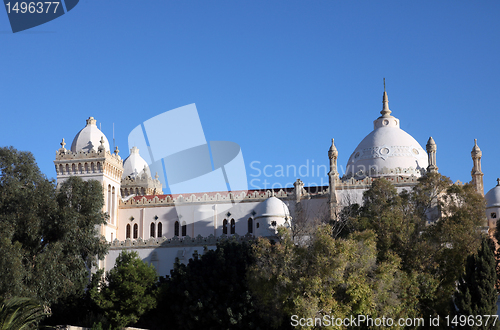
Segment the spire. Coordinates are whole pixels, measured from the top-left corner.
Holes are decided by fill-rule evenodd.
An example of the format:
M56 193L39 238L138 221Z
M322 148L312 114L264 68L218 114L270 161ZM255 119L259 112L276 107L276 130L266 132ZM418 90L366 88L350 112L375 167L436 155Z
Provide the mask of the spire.
M338 155L338 149L337 151L335 144L334 145L334 140L332 137L332 143L328 153L330 159L334 157L337 157Z
M431 136L428 141L426 146L426 150L428 154L428 164L427 171L431 173L436 173L438 172L438 168L436 165L436 156L437 146L433 138Z
M383 104L383 108L381 112L380 112L382 115L382 117L390 117L391 112L392 112L389 108L388 102L389 103L385 85L385 77L384 79L384 85Z
M474 146L471 152L471 156L473 160L473 167L471 173L472 178L472 182L477 192L484 196L483 175L484 175L481 170L481 161L482 153L478 145L477 144L477 139L475 139Z

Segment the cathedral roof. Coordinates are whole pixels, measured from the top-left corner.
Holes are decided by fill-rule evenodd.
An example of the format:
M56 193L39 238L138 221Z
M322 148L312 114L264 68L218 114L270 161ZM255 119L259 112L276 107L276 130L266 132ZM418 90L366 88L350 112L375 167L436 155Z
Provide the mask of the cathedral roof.
M130 151L130 155L125 159L123 165L124 169L123 173L122 178L129 176L132 178L134 178L139 175L141 175L145 170L148 177L151 177L150 169L146 161L140 156L138 148L134 146Z
M486 206L487 208L494 207L500 207L500 179L497 179L497 186L496 186L490 190L489 191L485 196L486 201L487 205Z
M346 177L357 176L355 177L401 175L401 173L413 174L417 176L421 175L428 165L428 157L425 151L413 137L400 128L400 123L399 119L391 115L392 111L389 110L387 93L384 90L383 99L383 106L382 115L374 121L374 130L361 141L350 157L347 164L346 173Z
M96 121L93 117L89 117L86 121L86 125L75 137L72 143L71 148L71 152L78 152L80 151L89 152L93 149L97 152L101 144L101 139L103 139L103 144L106 151L110 151L109 143L106 137L102 132L96 125Z

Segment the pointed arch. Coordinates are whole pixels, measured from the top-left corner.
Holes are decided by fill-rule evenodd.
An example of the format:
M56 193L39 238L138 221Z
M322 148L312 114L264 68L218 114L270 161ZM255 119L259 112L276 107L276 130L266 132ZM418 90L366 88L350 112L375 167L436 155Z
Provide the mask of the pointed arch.
M175 236L179 236L179 221L175 221L174 228L174 234Z
M187 234L187 226L185 221L183 221L182 224L182 236L186 236Z
M230 221L231 226L230 230L231 234L235 234L235 220L233 219L231 219L231 223Z
M155 224L153 221L150 226L150 237L153 237L154 239L155 235Z
M226 234L227 236L227 226L228 222L227 219L224 219L223 222L223 234Z
M126 239L132 238L131 237L131 228L130 224L127 224L126 229Z
M138 238L138 225L136 224L134 224L133 231L133 238L136 239Z
M157 226L157 237L162 237L162 224L160 221Z
M248 220L248 233L251 234L253 233L253 219L250 217Z

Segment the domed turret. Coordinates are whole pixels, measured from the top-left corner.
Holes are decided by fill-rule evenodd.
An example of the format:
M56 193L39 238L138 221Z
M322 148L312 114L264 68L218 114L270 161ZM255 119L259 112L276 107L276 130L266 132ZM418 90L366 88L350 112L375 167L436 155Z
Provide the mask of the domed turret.
M71 148L71 152L80 152L78 151L90 152L92 149L97 152L102 143L102 145L106 151L110 151L109 143L105 135L98 129L96 125L96 121L93 117L89 117L86 121L86 125L75 137L72 143ZM101 139L103 140L101 144Z
M275 236L277 233L277 228L280 226L289 226L291 219L289 211L287 205L282 202L282 201L275 197L271 197L266 200L262 202L257 206L255 219L256 223L256 236Z
M140 175L145 171L148 177L151 177L150 169L146 161L140 156L138 148L134 146L130 151L130 155L124 160L124 170L122 178L126 178L128 176L135 178Z
M389 110L387 93L384 90L383 99L383 108L381 112L381 116L374 121L374 130L362 140L350 157L346 169L346 178L352 177L361 178L368 176L371 177L383 176L410 175L421 176L424 172L428 165L427 153L413 137L400 128L400 123L399 119L391 115L391 110Z
M497 186L488 191L489 192L485 195L486 203L486 215L488 220L488 224L490 228L494 229L496 225L496 222L500 214L500 177L497 181Z

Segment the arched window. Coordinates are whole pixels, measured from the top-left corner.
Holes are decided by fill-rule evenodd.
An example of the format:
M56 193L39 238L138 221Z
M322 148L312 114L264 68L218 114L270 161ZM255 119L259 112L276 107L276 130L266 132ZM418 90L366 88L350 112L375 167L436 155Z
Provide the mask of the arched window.
M227 236L227 223L228 223L226 219L224 219L223 222L223 234L226 234Z
M128 240L131 236L131 228L130 224L127 224L126 229L126 237Z
M250 218L248 220L248 233L252 234L253 232L253 220L254 219Z
M108 185L108 198L107 209L108 215L111 215L111 185Z
M134 224L133 231L133 238L136 239L138 238L138 225L136 224Z
M231 234L235 234L235 220L233 219L231 219Z
M187 230L187 226L185 221L183 221L182 224L182 236L186 236Z
M115 210L116 204L115 206L116 200L115 188L113 185L112 190L112 197L111 214L111 223L114 224L115 222Z
M157 237L162 237L162 224L160 221L158 224L157 233Z
M175 236L179 236L179 221L175 221L174 228L174 234Z
M155 237L155 224L156 223L152 222L150 228L150 237Z
M66 164L66 174L70 174L69 165L70 164Z

